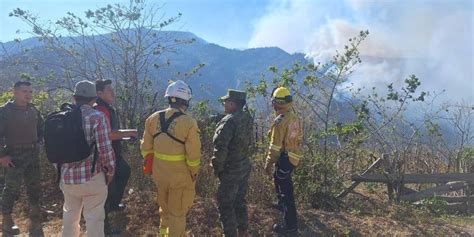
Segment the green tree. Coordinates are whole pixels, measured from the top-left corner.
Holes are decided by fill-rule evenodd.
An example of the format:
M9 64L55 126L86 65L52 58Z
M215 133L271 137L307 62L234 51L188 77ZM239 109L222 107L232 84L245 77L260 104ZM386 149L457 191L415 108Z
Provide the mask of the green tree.
M34 66L53 66L60 69L56 71L54 85L48 84L50 91L56 89L64 89L71 91L76 81L86 79L94 81L98 79L113 79L117 94L116 104L124 126L136 127L145 116L157 108L161 91L151 90L158 85L150 79L152 74L156 74L161 66L171 64L162 58L165 53L174 51L175 47L193 42L195 39L175 39L162 30L179 20L181 14L165 19L162 7L154 5L148 5L142 0L130 0L129 4L115 4L86 11L83 17L67 11L66 16L54 22L42 23L39 18L28 11L17 8L9 15L18 18L30 26L33 36L37 37L54 56L59 58L59 64L51 65L49 60L28 63Z

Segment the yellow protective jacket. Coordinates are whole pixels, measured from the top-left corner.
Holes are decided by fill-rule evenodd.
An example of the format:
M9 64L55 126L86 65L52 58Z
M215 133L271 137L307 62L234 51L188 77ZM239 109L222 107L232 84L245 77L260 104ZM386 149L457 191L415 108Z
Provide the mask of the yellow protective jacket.
M271 165L275 163L282 152L288 152L289 160L294 166L298 165L301 157L300 144L302 137L302 131L300 121L298 117L291 111L291 106L289 105L288 107L277 112L277 116L274 121L273 125L271 127L268 135L269 135L270 144L266 161L266 165Z
M189 170L192 175L196 175L200 167L201 149L199 130L196 120L189 115L185 114L176 118L169 126L168 132L176 138L184 142L184 145L174 140L165 133L160 134L153 140L154 135L161 131L159 117L159 110L146 119L144 133L140 148L143 157L145 157L149 154L154 154L154 157L162 162L182 162ZM177 109L169 108L164 110L165 112L165 118L168 119L173 114L180 111Z

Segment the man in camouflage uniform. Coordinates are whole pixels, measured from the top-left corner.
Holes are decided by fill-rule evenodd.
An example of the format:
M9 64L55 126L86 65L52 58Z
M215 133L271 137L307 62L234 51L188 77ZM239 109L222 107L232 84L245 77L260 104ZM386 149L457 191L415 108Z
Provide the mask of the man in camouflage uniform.
M15 201L19 198L22 179L24 179L27 190L27 194L30 206L30 216L31 220L30 235L41 230L39 198L40 198L40 188L39 151L38 142L42 141L42 134L43 120L39 112L31 103L33 90L30 82L21 81L14 84L13 92L14 98L10 101L0 107L0 163L5 168L5 184L2 195L3 233L8 234L19 234L19 229L14 223L11 215Z
M220 218L224 231L225 236L246 236L248 227L248 216L245 196L246 197L248 186L248 181L251 169L251 163L249 159L249 150L252 133L253 124L253 120L249 112L242 110L246 103L246 93L242 91L232 90L228 90L228 94L220 99L224 104L224 108L227 115L221 119L213 137L214 153L212 160L212 165L214 169L214 173L219 179L219 186L217 192L218 207L220 214Z

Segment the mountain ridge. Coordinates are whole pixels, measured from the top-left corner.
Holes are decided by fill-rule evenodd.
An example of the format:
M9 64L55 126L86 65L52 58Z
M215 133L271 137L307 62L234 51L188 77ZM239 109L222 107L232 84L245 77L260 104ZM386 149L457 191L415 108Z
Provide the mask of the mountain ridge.
M193 88L206 88L200 91L196 89L197 93L196 99L204 99L212 101L216 98L225 93L228 88L245 89L244 81L258 81L262 75L270 75L268 70L270 66L285 68L291 67L295 62L308 62L304 54L300 53L291 54L277 47L254 48L244 49L230 49L207 41L190 32L178 31L162 31L156 32L159 36L167 39L188 40L194 39L192 43L177 46L175 52L164 53L162 63L166 64L166 60L170 61L171 65L159 69L151 79L159 84L165 83L170 79L176 79L178 74L182 75L201 63L205 65L199 71L186 79ZM12 78L18 78L20 72L26 72L36 76L45 76L52 68L38 70L28 69L24 67L9 65L9 61L22 58L29 58L41 61L47 61L52 64L57 63L53 53L44 48L43 43L37 39L33 37L20 41L22 46L20 48L18 42L12 41L1 43L3 50L0 49L0 79L12 80ZM110 40L111 33L89 37L96 37L96 40ZM65 42L72 44L73 38L64 37Z

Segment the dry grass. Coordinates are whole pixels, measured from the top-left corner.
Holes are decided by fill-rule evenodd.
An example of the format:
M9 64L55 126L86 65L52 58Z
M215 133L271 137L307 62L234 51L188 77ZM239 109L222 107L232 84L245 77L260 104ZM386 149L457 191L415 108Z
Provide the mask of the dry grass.
M367 187L361 184L356 190L357 194L349 194L344 201L348 208L340 212L327 212L308 208L308 205L301 204L298 211L300 223L300 236L447 236L474 236L474 222L472 217L460 217L436 218L426 213L405 206L389 205L385 199L384 186ZM120 218L121 225L126 227L126 232L121 236L140 236L158 232L159 220L155 199L156 195L154 185L150 177L142 174L141 169L141 158L137 155L127 157L132 168L132 175L127 188L124 202L128 207L126 214ZM197 187L198 197L195 202L187 217L187 229L190 236L218 236L223 234L219 223L216 202L214 197L217 181L213 176L209 162L210 156L204 156L202 169L198 181ZM250 179L250 184L248 197L249 205L249 216L250 232L252 236L272 236L271 227L274 222L282 220L282 216L278 211L268 208L269 203L274 197L272 182L266 177L262 175L262 157L254 157L254 169ZM43 230L46 236L56 236L61 232L62 194L54 180L55 173L51 165L42 156L42 210L49 212L46 216ZM26 231L28 223L26 199L23 194L16 207L14 216L22 231ZM135 146L131 147L130 154L138 154Z

